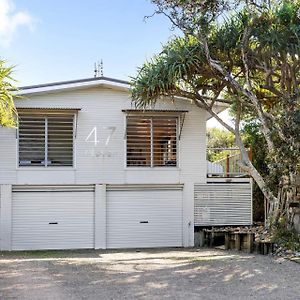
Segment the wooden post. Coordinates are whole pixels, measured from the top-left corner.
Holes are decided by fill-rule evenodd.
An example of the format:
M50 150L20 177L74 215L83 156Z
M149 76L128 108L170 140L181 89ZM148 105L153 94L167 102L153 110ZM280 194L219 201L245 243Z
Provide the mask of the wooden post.
M235 249L237 250L241 250L240 233L239 235L239 233L235 233Z
M248 233L247 236L247 249L248 253L252 253L253 251L253 233Z
M264 197L264 226L268 225L267 224L268 212L268 201L266 197Z
M204 229L203 231L204 239L204 247L207 247L208 245L207 233Z
M211 235L210 244L210 248L212 248L214 244L214 232L212 229Z
M225 232L225 250L228 250L230 246L230 243L229 238L230 240L229 236L229 232Z
M230 156L231 155L227 154L226 161L226 177L229 177L230 167Z

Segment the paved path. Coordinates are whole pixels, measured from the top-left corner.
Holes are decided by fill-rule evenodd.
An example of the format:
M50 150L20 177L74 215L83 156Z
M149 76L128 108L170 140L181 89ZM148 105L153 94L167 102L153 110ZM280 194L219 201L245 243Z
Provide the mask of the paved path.
M47 252L24 254L0 253L0 299L41 299L45 300L50 299L56 300L63 299L151 299L240 299L300 299L300 264L288 261L275 259L266 256L250 255L234 252L227 252L219 250L171 249L160 250L126 251L83 251Z

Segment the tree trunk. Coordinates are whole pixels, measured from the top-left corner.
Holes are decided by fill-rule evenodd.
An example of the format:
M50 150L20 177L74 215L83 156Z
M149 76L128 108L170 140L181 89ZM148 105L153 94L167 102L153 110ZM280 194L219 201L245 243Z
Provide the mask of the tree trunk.
M268 225L278 226L280 224L286 226L286 229L290 230L295 228L294 220L296 211L300 208L300 175L291 175L289 176L283 176L280 182L278 192L278 196L274 201L270 203L268 214Z

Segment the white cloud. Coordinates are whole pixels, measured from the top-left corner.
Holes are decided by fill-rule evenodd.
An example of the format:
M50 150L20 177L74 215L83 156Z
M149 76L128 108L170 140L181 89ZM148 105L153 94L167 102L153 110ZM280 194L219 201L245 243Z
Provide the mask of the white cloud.
M12 41L18 29L22 27L26 27L32 30L33 26L33 18L27 12L23 11L18 11L15 6L12 0L0 0L0 43L5 46L8 46Z

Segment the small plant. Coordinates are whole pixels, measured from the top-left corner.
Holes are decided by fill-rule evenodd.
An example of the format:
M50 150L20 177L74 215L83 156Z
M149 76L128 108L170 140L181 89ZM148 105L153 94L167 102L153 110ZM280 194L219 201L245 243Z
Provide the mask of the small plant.
M293 251L300 251L300 235L294 230L288 229L286 223L287 225L287 221L284 219L286 218L281 218L277 227L274 229L273 242L277 243L280 246Z

